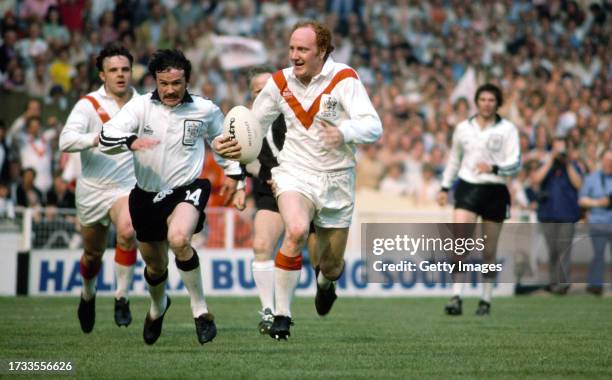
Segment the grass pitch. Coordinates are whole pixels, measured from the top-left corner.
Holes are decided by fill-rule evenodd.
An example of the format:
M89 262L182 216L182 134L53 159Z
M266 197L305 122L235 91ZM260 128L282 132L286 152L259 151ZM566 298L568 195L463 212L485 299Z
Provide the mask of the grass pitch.
M442 313L446 299L436 298L370 299L341 297L328 317L317 317L312 298L297 298L294 303L295 324L289 342L277 342L256 332L259 304L257 298L226 298L208 297L209 305L217 320L218 335L214 342L201 346L197 343L187 297L175 297L165 320L162 335L154 346L145 346L142 337L142 327L148 304L147 298L132 298L131 305L134 321L127 329L115 327L112 314L113 298L98 297L96 326L91 334L85 335L80 330L76 315L78 298L0 298L0 360L71 360L76 369L75 374L43 376L82 378L202 378L225 379L378 378L576 378L612 378L612 299L581 296L561 297L523 297L494 299L491 317L474 317L477 299L464 299L464 316L450 317ZM3 372L0 377L15 377Z

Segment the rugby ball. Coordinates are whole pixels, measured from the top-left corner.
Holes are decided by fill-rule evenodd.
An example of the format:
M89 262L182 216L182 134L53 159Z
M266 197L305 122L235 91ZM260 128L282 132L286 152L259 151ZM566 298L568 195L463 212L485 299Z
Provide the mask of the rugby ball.
M251 110L244 106L239 105L232 108L225 117L223 128L223 135L228 136L232 139L236 139L241 147L241 155L236 161L245 164L249 163L255 160L259 154L261 149L264 136L263 131L259 123L254 114Z

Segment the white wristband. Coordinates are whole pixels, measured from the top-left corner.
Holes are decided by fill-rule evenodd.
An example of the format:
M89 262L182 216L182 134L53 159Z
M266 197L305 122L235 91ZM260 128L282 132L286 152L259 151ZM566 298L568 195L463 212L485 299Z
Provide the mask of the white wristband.
M245 189L246 185L246 184L245 180L242 180L238 181L236 189L237 191Z

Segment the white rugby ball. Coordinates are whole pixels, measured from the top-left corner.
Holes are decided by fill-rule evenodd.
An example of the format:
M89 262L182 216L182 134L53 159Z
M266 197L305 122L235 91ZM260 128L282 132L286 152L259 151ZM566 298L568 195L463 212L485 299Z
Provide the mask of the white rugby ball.
M237 161L243 164L249 163L255 160L259 154L261 149L264 137L263 132L257 119L252 111L246 107L240 105L232 108L225 117L223 129L224 136L228 136L232 139L236 139L241 147L241 156Z

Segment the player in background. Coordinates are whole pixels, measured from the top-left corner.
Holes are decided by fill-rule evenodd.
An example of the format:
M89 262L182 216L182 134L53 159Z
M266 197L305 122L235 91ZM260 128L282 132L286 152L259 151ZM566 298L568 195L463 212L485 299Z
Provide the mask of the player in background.
M261 318L257 328L261 334L268 334L274 318L274 252L284 231L284 226L271 185L271 168L278 166L277 156L283 148L287 128L284 117L280 115L273 122L264 139L258 159L246 165L246 170L253 180L253 194L257 210L254 222L254 237L253 241L254 259L252 263L252 271L262 307ZM270 67L263 66L252 69L249 73L249 84L252 98L255 99L275 71ZM315 243L314 226L311 226L307 245L311 262L316 268L317 260L314 254Z
M128 196L135 183L133 164L131 155L127 153L111 157L100 152L98 136L104 122L115 116L126 103L138 94L131 85L133 57L127 49L119 45L110 44L106 46L97 57L96 63L103 86L79 100L70 114L60 135L59 145L62 152L80 152L82 167L81 174L77 181L76 196L77 211L80 222L84 249L80 262L80 270L83 280L83 284L78 311L79 322L84 333L92 332L95 322L95 305L96 283L107 241L107 235L111 222L115 226L117 235L115 251L115 269L116 281L115 304L115 321L118 326L128 326L132 319L129 307L128 292L131 285L137 254L137 246L128 208Z
M477 89L474 99L477 107L477 114L463 121L456 126L452 139L452 144L448 162L443 174L442 187L436 199L441 207L448 203L448 192L457 177L460 179L454 193L455 199L453 218L454 223L464 224L467 229L481 217L483 234L487 236L485 247L483 254L485 263L495 263L497 245L503 221L509 217L510 205L510 195L506 185L508 178L519 172L521 162L518 130L514 124L498 115L497 111L503 102L502 92L496 85L484 84ZM448 315L462 315L462 295L465 279L465 273L453 273L453 296L444 309ZM492 291L497 272L491 271L483 275L482 293L476 313L481 316L490 314ZM470 231L463 230L464 235Z
M319 262L317 268L317 291L314 304L319 315L327 315L337 297L334 283L342 274L344 267L344 255L354 206L355 186L355 144L376 142L382 133L382 125L365 89L354 70L346 65L334 62L330 55L333 50L331 30L323 24L315 21L303 21L294 26L290 37L288 53L292 66L274 74L254 101L253 110L262 127L267 129L278 116L282 114L288 127L284 146L278 157L279 166L272 169L272 177L277 189L277 201L285 227L285 236L280 250L275 257L275 318L269 333L275 339L288 339L292 322L290 306L299 280L302 263L301 251L307 240L310 222L314 222L316 229L316 250ZM223 137L214 141L214 149L224 157L235 159L240 156L240 145L234 140Z
M108 154L133 153L135 174L137 182L129 197L129 209L145 266L144 277L148 285L151 303L144 322L143 337L146 344L153 344L160 337L164 317L170 306L170 300L165 292L168 275L168 248L172 249L180 276L190 296L190 303L198 341L202 344L212 341L217 333L214 316L210 313L204 296L201 271L197 252L191 245L192 235L202 230L205 217L204 210L210 194L211 185L207 179L198 179L204 165L205 137L209 142L222 134L224 117L220 109L210 101L190 94L187 90L191 72L191 64L179 50L157 50L150 61L148 68L156 83L155 91L132 100L116 116L103 126L100 136L101 150ZM219 163L225 170L226 175L242 177L242 171L237 162L230 162L219 158ZM233 196L237 186L237 180L230 180L229 197Z

